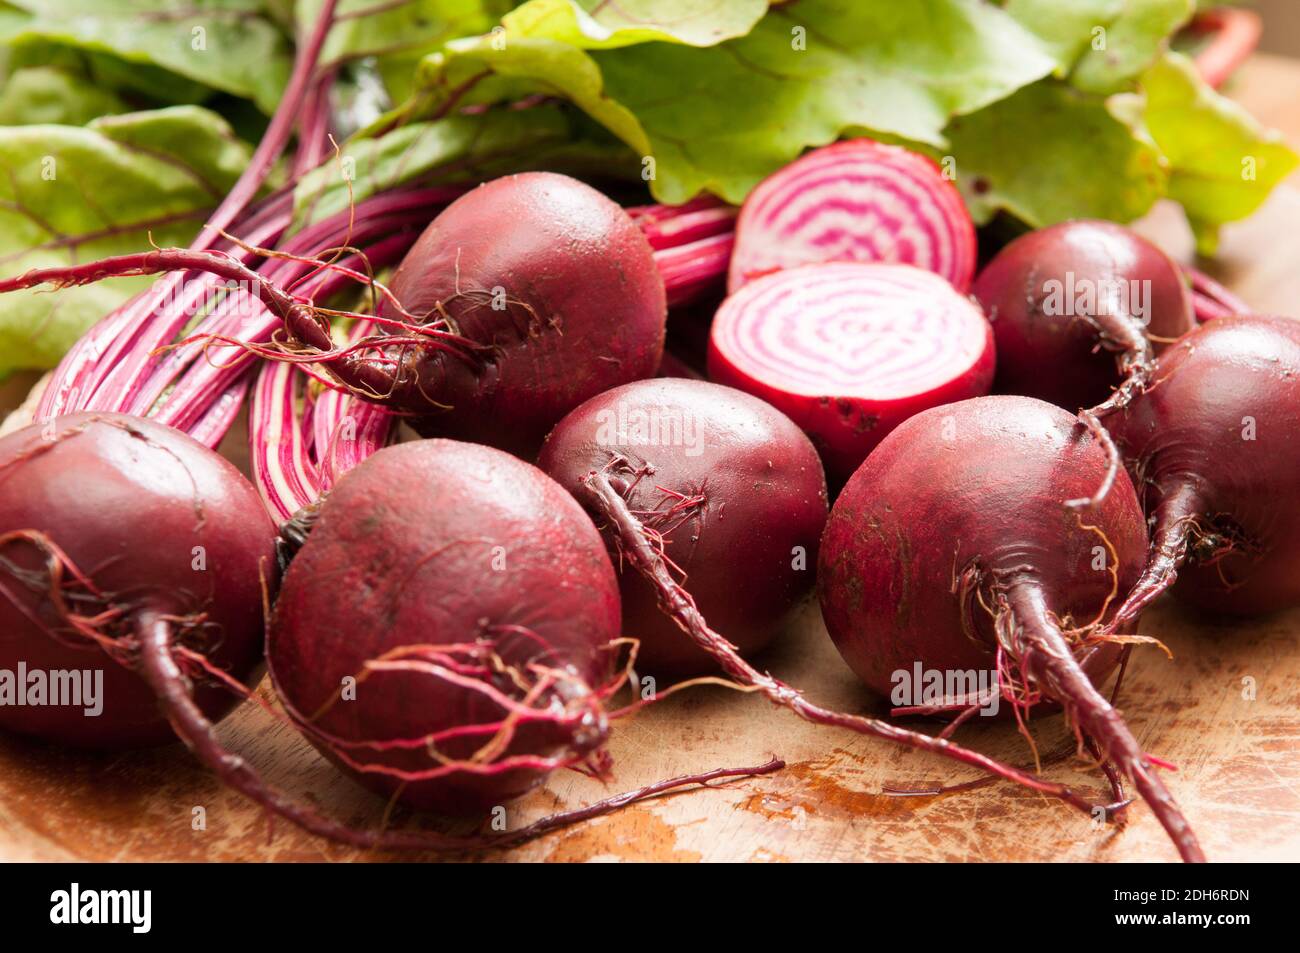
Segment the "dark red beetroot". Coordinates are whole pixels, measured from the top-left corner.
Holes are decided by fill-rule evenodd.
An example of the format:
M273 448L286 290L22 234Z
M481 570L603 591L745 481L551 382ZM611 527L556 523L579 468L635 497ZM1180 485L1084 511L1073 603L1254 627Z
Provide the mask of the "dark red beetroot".
M1150 373L1152 354L1193 327L1191 294L1178 266L1160 249L1123 226L1101 221L1073 221L1024 234L1002 249L977 277L972 290L993 326L998 357L994 391L1037 397L1072 411L1103 404L1126 378L1131 383L1115 398L1119 404L1131 397Z
M1111 597L1126 590L1140 574L1148 539L1132 483L1121 475L1098 507L1077 511L1064 501L1091 495L1109 467L1108 456L1073 415L1041 401L1020 397L985 397L925 411L896 428L857 471L836 501L822 542L817 585L829 633L847 662L870 688L887 696L896 672L911 672L918 662L926 671L1002 671L1002 693L1027 691L1063 705L1073 724L1137 785L1186 859L1202 859L1193 834L1120 716L1093 685L1113 668L1120 647L1103 642Z
M756 395L784 412L814 440L833 485L842 485L880 440L901 422L920 410L987 393L993 380L995 358L992 330L977 307L942 277L909 265L831 263L791 268L750 281L722 303L710 331L708 362L709 378Z
M78 746L109 747L150 745L176 739L161 711L154 691L138 672L139 646L146 629L163 629L178 664L194 682L194 697L208 718L219 718L239 697L202 670L202 661L247 684L262 662L263 596L272 594L277 575L274 527L255 491L231 464L182 433L147 420L106 413L79 413L0 438L0 668L8 671L103 670L102 714L88 718L81 707L0 705L0 724L7 729Z
M782 630L790 610L812 590L817 545L829 508L820 460L806 436L784 415L759 399L726 387L695 380L659 379L624 385L589 400L565 417L548 438L538 465L581 500L584 480L592 470L620 461L615 470L629 507L664 540L664 554L681 572L698 608L748 657L762 649ZM659 607L657 591L629 565L621 574L624 634L640 640L637 671L657 675L695 674L717 670L716 661L691 642Z
M677 649L684 664L706 654L725 674L809 722L880 738L946 756L1061 799L1082 810L1110 815L1118 805L1095 805L1066 788L956 745L945 735L929 736L879 720L823 708L797 690L746 662L732 637L745 645L746 631L719 633L703 615L705 603L726 618L752 623L761 632L772 623L741 603L751 598L778 614L801 584L796 562L825 518L824 484L807 440L773 408L722 387L695 382L662 380L631 385L577 408L549 439L542 458L605 527L610 545L625 573L625 588L643 609L629 628L653 634L652 652L668 654L667 631L649 620L648 592L626 580L633 571L644 579L657 600L659 612L680 629L679 640L695 646L696 654ZM688 410L698 418L699 433L719 450L690 456L687 441L661 439L652 447L633 437L639 423L649 432L654 420L672 433L676 416ZM750 574L782 594L778 600L755 589ZM705 517L688 527L675 524L703 505ZM685 575L677 560L689 563Z
M1108 420L1153 519L1151 559L1121 610L1117 624L1129 624L1149 602L1178 580L1174 591L1181 598L1207 610L1241 614L1264 613L1300 604L1300 385L1300 324L1283 317L1222 317L1186 336L1159 358L1153 385L1124 413Z
M572 498L537 469L502 452L473 444L431 439L384 449L345 476L327 497L301 551L294 558L285 576L268 637L268 662L281 698L315 743L369 786L421 808L460 814L523 794L560 763L577 763L602 745L607 731L601 693L614 679L620 618L619 587L599 533ZM355 701L339 700L347 678L357 678Z
M517 451L535 452L549 429L577 404L611 387L655 374L662 354L666 314L664 286L645 235L620 206L592 188L568 176L539 172L496 178L455 201L433 221L407 255L392 281L392 291L407 312L432 319L444 316L451 331L489 349L474 361L447 352L406 349L395 376L392 403L418 415L423 433L470 439ZM334 366L345 380L357 379L355 372Z

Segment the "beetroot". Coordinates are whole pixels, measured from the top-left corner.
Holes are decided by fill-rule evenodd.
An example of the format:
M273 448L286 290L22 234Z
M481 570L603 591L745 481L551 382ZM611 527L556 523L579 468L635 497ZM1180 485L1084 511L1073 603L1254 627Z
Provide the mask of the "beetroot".
M1191 294L1179 268L1163 251L1128 229L1105 221L1072 221L1034 231L1011 241L982 271L971 288L993 326L998 357L995 391L1037 397L1072 411L1097 406L1099 416L1130 399L1149 378L1153 353L1193 327Z
M1120 647L1106 642L1111 599L1139 577L1148 540L1132 483L1120 476L1097 507L1082 513L1065 502L1091 492L1109 466L1106 453L1071 414L1036 399L987 396L927 411L910 419L887 437L850 480L834 506L821 546L817 586L828 631L847 662L871 689L887 694L897 671L998 671L1001 692L1020 713L1039 701L1061 703L1083 743L1096 742L1104 759L1132 779L1187 860L1203 859L1193 833L1122 719L1094 686L1115 663Z
M436 218L407 255L392 281L392 291L407 312L433 320L441 317L451 331L484 348L472 361L443 351L393 350L397 369L384 368L383 383L394 388L389 401L420 416L423 432L462 437L517 450L535 449L555 421L578 403L614 385L655 374L662 352L666 311L663 283L644 234L616 203L576 180L558 174L537 172L505 177L486 183L454 202ZM334 368L346 382L366 382L374 364L364 370L344 364Z
M962 293L968 289L976 265L976 229L957 189L930 158L899 147L862 139L841 141L812 151L774 173L757 186L746 199L736 225L736 239L729 272L728 291L733 293L751 280L779 270L807 264L844 261L912 264L943 276Z
M1300 373L1300 324L1290 319L1266 317L1221 317L1191 333L1161 355L1153 384L1125 413L1107 421L1144 496L1153 523L1150 562L1118 614L1117 625L1129 624L1149 602L1178 580L1175 594L1205 610L1241 614L1268 612L1300 604Z
M630 509L662 538L664 555L683 574L699 609L748 657L765 647L783 628L790 610L812 591L817 545L829 508L821 465L810 442L789 419L762 401L733 389L694 380L666 378L623 385L589 400L565 417L548 437L537 465L578 497L589 471L618 460L620 486ZM659 610L656 589L629 567L622 573L623 633L640 640L637 671L660 675L696 674L717 669L714 660L682 635L676 624Z
M275 529L251 485L228 462L182 433L148 420L107 413L77 413L0 438L0 668L11 672L102 671L102 714L88 718L80 707L0 705L0 726L57 742L90 747L142 746L176 740L151 687L139 674L139 644L148 630L160 629L181 671L193 682L194 698L206 717L218 719L238 698L221 682L223 677L250 684L262 660L263 602L276 583Z
M790 416L814 440L833 483L842 484L880 440L910 415L930 407L988 393L994 375L993 333L979 310L944 279L912 266L843 263L796 267L751 282L724 301L711 328L708 364L710 378L759 396Z
M364 782L415 807L451 813L477 810L523 793L561 763L579 763L603 744L607 730L601 692L613 681L620 616L618 585L599 535L573 499L534 468L498 451L468 443L432 439L381 450L341 479L322 505L305 544L287 571L268 635L268 662L281 699L315 744ZM348 678L356 679L355 700L339 699Z

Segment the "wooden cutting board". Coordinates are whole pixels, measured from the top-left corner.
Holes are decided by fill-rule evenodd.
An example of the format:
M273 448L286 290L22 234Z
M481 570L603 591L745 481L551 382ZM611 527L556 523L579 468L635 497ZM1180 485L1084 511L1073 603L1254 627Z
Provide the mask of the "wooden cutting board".
M899 796L885 791L949 786L978 778L976 771L860 736L813 727L755 698L713 687L687 691L617 724L611 743L616 778L609 788L567 772L508 808L510 826L665 777L722 766L757 765L776 753L789 763L780 774L656 799L494 857L524 861L1173 860L1177 855L1144 805L1134 805L1126 826L1095 829L1086 816L1005 782L932 796ZM1142 629L1170 646L1174 661L1151 649L1136 652L1120 705L1144 748L1179 765L1168 781L1213 860L1300 860L1300 611L1247 622L1208 619L1165 599L1145 616ZM383 860L383 855L342 848L268 820L262 812L220 786L180 747L124 754L74 753L11 737L0 737L0 860ZM1299 192L1283 187L1252 220L1227 230L1216 272L1259 311L1300 315ZM222 724L220 733L274 782L355 824L379 824L386 805L327 765L300 737L251 704ZM853 711L882 713L840 660L813 604L761 663L823 703ZM1100 778L1075 762L1072 740L1059 717L1033 728L1049 775L1101 796ZM1277 97L1271 83L1286 76L1294 93L1300 66L1260 57L1245 76L1268 74L1269 90L1240 90L1267 121L1296 130L1295 96ZM958 739L992 756L1027 765L1030 751L1012 725L964 727ZM1177 256L1188 257L1191 243L1174 208L1161 207L1141 227ZM198 807L206 814L206 830L192 829ZM7 407L22 397L11 384Z

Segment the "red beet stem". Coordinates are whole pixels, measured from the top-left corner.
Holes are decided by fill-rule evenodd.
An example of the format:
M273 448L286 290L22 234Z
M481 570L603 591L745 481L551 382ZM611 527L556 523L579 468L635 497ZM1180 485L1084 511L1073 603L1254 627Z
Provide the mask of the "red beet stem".
M265 277L228 255L217 253L184 249L156 249L152 251L109 257L80 265L33 269L14 277L0 280L0 294L50 283L59 288L89 284L108 278L193 270L204 271L230 280L248 282L265 306L287 321L294 308L309 310L305 305L282 291Z
M298 50L292 75L281 99L282 107L278 108L243 174L209 219L206 229L196 240L192 248L201 251L219 239L221 231L227 229L255 196L287 143L299 118L299 109L308 92L317 61L333 22L338 0L325 0L306 42Z
M877 720L826 709L809 702L802 693L770 675L758 671L741 657L734 645L708 625L689 594L676 581L649 534L612 485L606 471L593 471L584 481L592 501L617 534L622 556L654 586L664 612L703 650L713 657L731 678L764 694L769 700L812 723L845 729L940 754L1060 799L1089 814L1101 806L1109 817L1122 808L1121 804L1095 805L1062 785L1050 782L947 741Z
M1255 11L1236 8L1223 7L1200 12L1190 25L1194 32L1211 32L1213 37L1209 44L1193 58L1196 68L1207 85L1217 89L1247 60L1259 43L1263 27L1260 15Z
M311 352L311 361L326 364L335 377L350 389L369 395L384 395L395 386L395 371L390 367L364 357L364 350L372 341L357 342L345 349L336 348L331 335L329 321L309 303L281 289L274 281L225 254L170 248L110 257L81 265L34 269L13 278L0 280L0 293L47 284L64 287L94 283L106 278L196 270L246 284L254 296L283 323L290 336ZM427 339L420 344L450 350L464 357L470 343L432 327L416 329ZM375 344L411 344L410 338L383 336L372 339ZM274 349L262 347L257 353L274 358ZM222 343L237 344L233 339L211 338Z
M41 399L36 415L40 420L86 408L127 412L132 392L152 370L155 350L171 335L171 323L160 309L170 294L177 292L184 276L177 276L127 301L104 317L70 349L58 366ZM299 45L292 72L275 113L243 173L189 246L192 251L209 251L221 242L221 236L247 209L287 145L313 81L319 56L334 20L337 0L327 0L322 6L308 36ZM244 223L246 234L257 234L262 227L271 229L258 240L273 241L287 223L275 224L276 210L292 205L291 190L282 189L262 203ZM96 399L97 390L111 380L118 383Z
M213 726L194 703L186 677L175 660L171 623L158 613L142 612L137 623L141 672L157 694L175 731L197 757L226 783L256 802L313 834L362 849L448 851L498 850L516 847L571 824L608 814L629 804L692 785L707 785L713 781L770 774L785 766L778 758L750 768L720 769L668 779L569 811L553 814L513 831L460 836L431 831L391 831L356 829L326 816L265 783L258 773L240 756L226 748L216 736Z
M1191 286L1195 313L1198 323L1204 323L1217 318L1234 315L1243 315L1251 313L1250 307L1244 300L1222 284L1200 270L1184 265L1182 269Z

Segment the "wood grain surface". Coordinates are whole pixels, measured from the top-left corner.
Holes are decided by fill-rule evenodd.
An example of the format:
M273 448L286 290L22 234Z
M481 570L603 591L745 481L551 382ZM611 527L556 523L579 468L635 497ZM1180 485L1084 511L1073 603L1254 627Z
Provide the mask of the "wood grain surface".
M756 698L716 688L699 687L617 723L611 743L616 779L608 787L567 772L508 808L511 826L657 779L722 766L759 764L775 753L789 762L781 773L655 799L492 858L522 861L772 861L929 860L1170 861L1177 855L1144 805L1135 804L1124 827L1100 827L1058 803L1003 782L946 794L903 796L885 792L950 786L979 777L973 770L863 737L812 727ZM1175 654L1172 662L1154 649L1138 650L1119 704L1144 748L1179 765L1167 778L1212 860L1300 860L1300 611L1247 622L1208 619L1165 599L1145 616L1141 630L1164 641ZM0 738L0 860L385 860L387 855L341 848L277 823L214 781L180 746L125 754L70 752L10 736ZM1255 218L1227 230L1221 256L1213 269L1259 311L1300 315L1300 193L1283 187ZM386 805L329 766L300 737L251 704L222 724L220 733L273 781L356 824L379 824ZM833 650L814 603L761 663L823 703L853 711L882 713ZM1300 66L1262 57L1249 68L1237 92L1266 120L1300 133L1295 110ZM1033 725L1047 774L1101 796L1101 778L1076 761L1072 740L1059 716ZM963 727L958 739L991 755L1028 765L1031 753L1011 724ZM1191 243L1174 209L1162 206L1140 227L1185 260ZM1289 81L1289 94L1248 86L1252 71ZM12 384L0 398L13 408L22 392ZM206 830L191 828L196 806L206 811ZM397 812L394 825L431 823Z

